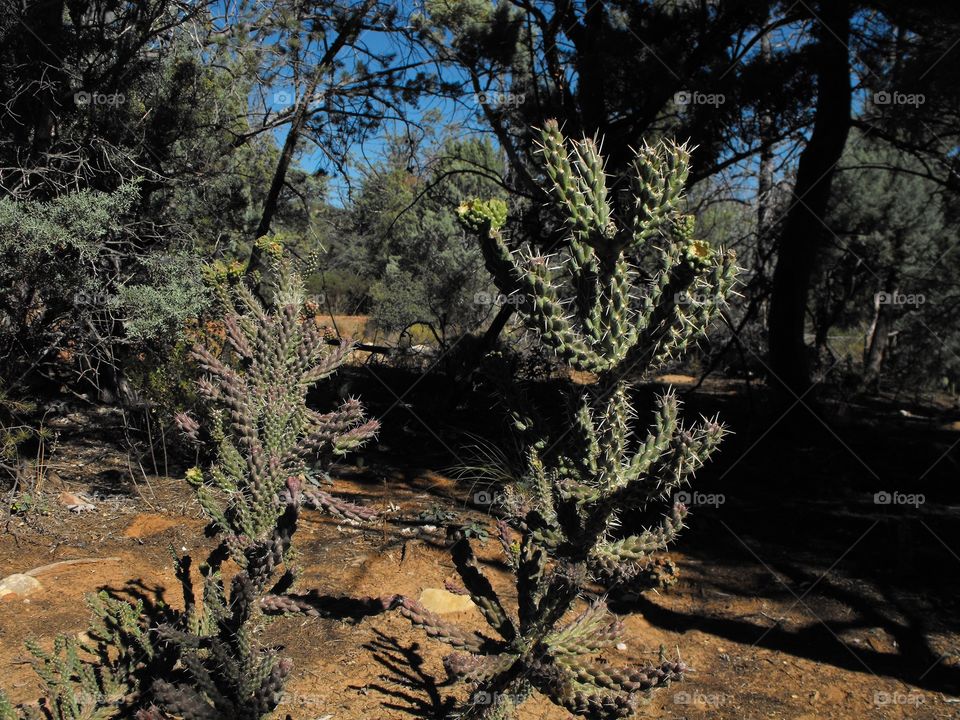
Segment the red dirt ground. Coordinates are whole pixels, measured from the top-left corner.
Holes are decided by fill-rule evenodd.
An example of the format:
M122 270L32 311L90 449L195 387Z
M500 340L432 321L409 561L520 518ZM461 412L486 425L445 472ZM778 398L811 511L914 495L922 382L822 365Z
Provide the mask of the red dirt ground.
M680 569L680 582L662 593L647 592L635 611L624 615L627 649L608 654L611 661L654 661L661 645L671 657L677 653L694 669L684 681L652 695L637 717L734 719L857 720L864 718L960 718L958 699L865 670L841 667L805 657L802 649L789 653L698 629L678 631L661 618L696 615L702 628L732 622L755 628L756 639L778 624L785 630L819 626L818 618L839 623L856 611L842 602L812 592L801 604L789 597L771 600L767 590L779 580L761 563L751 565L684 555L682 539L673 557ZM199 533L204 523L190 489L182 479L155 477L139 481L139 495L100 497L95 512L70 513L56 503L59 490L89 491L92 471L129 477L126 457L91 445L64 446L55 460L62 487L48 486L49 515L13 519L0 539L0 576L72 558L104 558L102 562L61 567L38 576L45 588L26 600L9 597L0 603L0 678L14 703L36 699L40 686L28 663L23 641L31 636L48 645L57 633L81 633L89 620L83 596L104 587L122 589L132 582L153 590L167 589L167 600L176 605L178 586L172 574L171 550L202 555L212 544ZM296 720L404 719L434 716L449 695L463 696L462 689L439 687L445 676L441 663L446 646L433 641L393 612L355 623L295 617L270 619L262 641L282 646L295 665L278 718L288 714ZM426 587L440 587L455 571L441 540L404 537L394 521L358 529L311 511L306 511L295 541L304 571L297 588L353 597L399 593L416 597ZM491 522L483 515L464 507L462 486L430 472L367 468L361 475L345 467L336 491L386 511L389 502L400 506L391 517L410 517L438 502L460 512L462 518ZM855 627L842 639L880 655L897 653L896 641L883 629ZM539 697L523 706L521 720L561 720L572 716ZM476 547L482 560L495 560L499 549L494 539ZM497 590L510 597L505 575L490 568ZM455 620L481 628L480 616L467 610ZM957 647L957 636L939 638L945 647ZM833 582L856 584L857 580L840 577Z

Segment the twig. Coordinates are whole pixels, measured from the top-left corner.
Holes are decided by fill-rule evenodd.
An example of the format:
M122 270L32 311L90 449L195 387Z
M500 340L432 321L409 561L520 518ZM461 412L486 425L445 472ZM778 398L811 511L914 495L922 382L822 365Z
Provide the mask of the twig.
M145 415L150 453L153 466L154 474L159 474L159 470L157 463L152 432L152 427L151 414L148 407L145 411Z
M28 571L23 574L33 577L37 576L55 569L68 566L106 562L120 562L122 558L114 556L101 558L82 558L59 561L41 566Z
M166 447L165 434L165 424L160 422L161 443L164 465L164 476L169 478L169 473L168 456Z

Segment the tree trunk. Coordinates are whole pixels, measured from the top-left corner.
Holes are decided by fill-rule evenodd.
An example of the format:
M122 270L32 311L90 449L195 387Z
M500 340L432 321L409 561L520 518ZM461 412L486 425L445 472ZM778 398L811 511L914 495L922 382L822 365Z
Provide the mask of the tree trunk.
M15 51L15 60L24 64L23 79L20 90L0 115L0 127L11 133L20 158L20 182L25 190L31 186L30 173L33 168L45 168L49 161L45 156L54 137L56 111L62 106L68 86L68 79L59 55L53 50L64 46L63 30L64 0L40 0L12 8L5 8L4 12L16 14L17 19L10 20L22 36L18 41L23 49ZM55 193L47 187L43 192L48 196Z
M772 114L769 110L764 110L758 115L759 135L761 146L759 159L757 211L757 234L756 255L754 263L754 271L759 282L766 283L770 251L768 245L772 232L772 211L775 165L774 149L772 140L776 135ZM765 34L761 40L761 56L766 63L772 61L772 48L769 34Z
M808 291L812 273L825 231L823 218L827 207L833 175L844 150L851 122L850 60L848 50L851 8L848 0L823 0L817 4L818 28L814 62L817 75L816 119L812 135L801 156L790 209L784 223L773 281L769 330L769 346L772 384L789 400L804 393L810 386L810 364L804 336Z
M454 369L454 389L450 396L450 406L458 406L470 389L470 384L466 381L470 376L481 364L485 356L495 347L500 336L514 312L514 306L507 304L501 307L488 328L473 350L463 361L460 367Z
M888 278L881 292L874 297L874 315L868 335L864 358L864 385L869 391L874 392L878 391L882 367L892 328L893 310L891 299L897 295L897 273L893 270ZM886 296L886 302L882 296Z
M315 70L303 94L298 101L271 184L264 203L263 211L254 236L254 241L270 232L272 222L278 206L280 194L286 181L287 174L303 129L312 112L310 107L321 81L333 68L334 60L343 48L354 41L362 29L363 21L367 14L376 4L376 0L365 0L354 12L350 19L344 25L318 62ZM262 252L255 242L245 271L249 275L262 268Z

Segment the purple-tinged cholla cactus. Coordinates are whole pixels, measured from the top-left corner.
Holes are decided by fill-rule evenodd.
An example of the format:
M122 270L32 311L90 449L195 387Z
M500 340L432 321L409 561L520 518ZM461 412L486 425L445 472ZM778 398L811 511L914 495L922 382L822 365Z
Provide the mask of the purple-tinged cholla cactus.
M238 311L224 317L226 348L220 355L198 345L192 353L206 374L197 387L211 409L212 436L218 441L216 459L207 470L189 469L187 479L196 489L199 501L222 541L201 570L204 580L201 607L191 604L192 590L188 558L178 561L178 572L189 603L181 622L162 625L156 632L162 646L175 648L181 671L178 676L157 678L151 685L151 699L165 713L193 720L228 718L255 720L275 709L291 664L271 649L259 647L254 639L262 612L306 612L309 606L283 594L294 582L296 573L291 561L291 543L302 504L355 521L372 520L375 512L343 500L309 483L313 464L322 458L345 455L376 435L378 422L366 419L360 401L350 398L332 412L320 413L309 408L305 399L311 387L334 373L354 347L347 341L331 347L312 317L304 313L304 293L300 279L280 257L273 267L276 283L271 307L267 307L244 285L235 286L234 298ZM201 424L182 413L175 420L187 437L197 441ZM228 557L240 567L226 588L219 570Z

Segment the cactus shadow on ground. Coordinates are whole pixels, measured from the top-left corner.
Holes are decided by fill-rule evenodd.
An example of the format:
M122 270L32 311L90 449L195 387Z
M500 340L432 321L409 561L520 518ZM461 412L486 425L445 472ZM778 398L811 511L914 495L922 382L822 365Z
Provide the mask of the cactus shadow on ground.
M369 651L373 660L384 669L377 682L365 688L385 696L382 705L384 709L402 712L406 716L431 720L443 720L454 707L454 697L442 694L443 686L429 673L424 670L424 658L420 651L420 644L414 641L406 645L395 637L374 629L375 639L363 646Z

